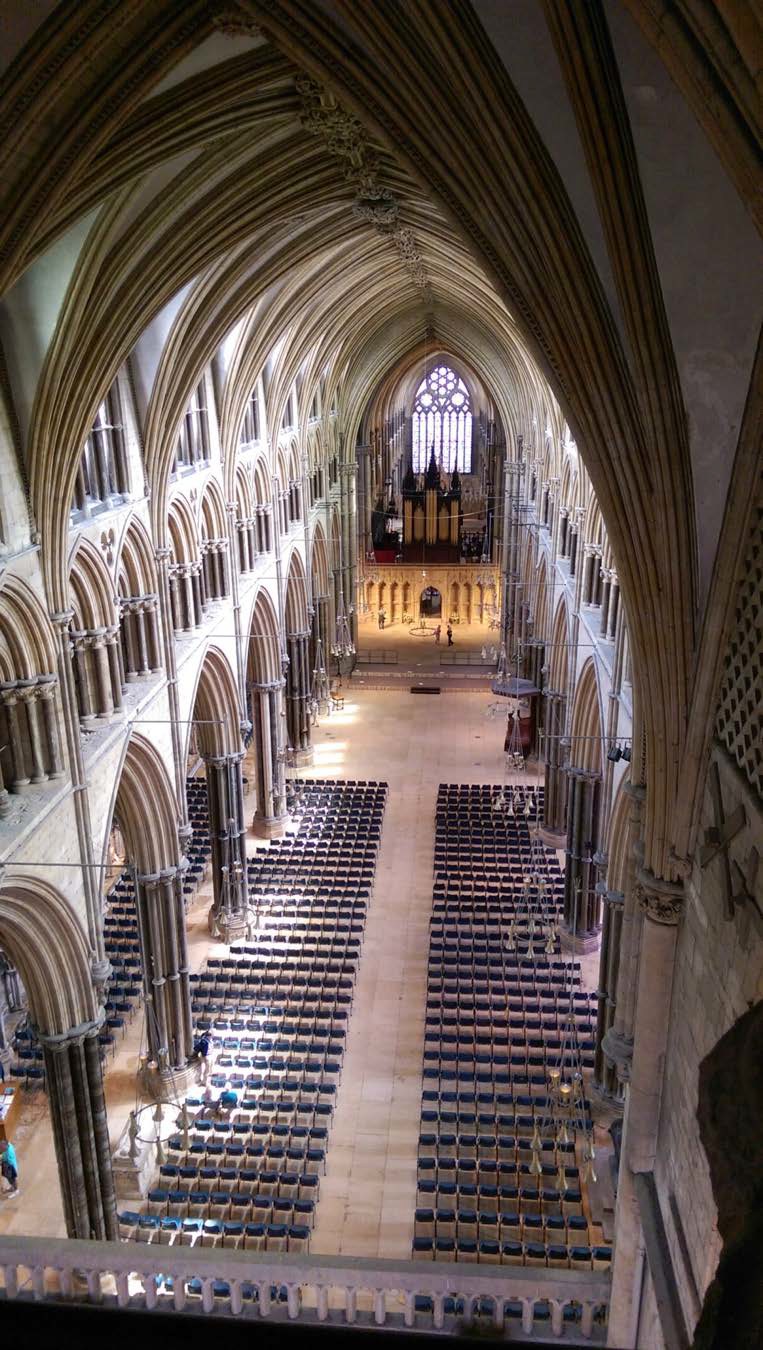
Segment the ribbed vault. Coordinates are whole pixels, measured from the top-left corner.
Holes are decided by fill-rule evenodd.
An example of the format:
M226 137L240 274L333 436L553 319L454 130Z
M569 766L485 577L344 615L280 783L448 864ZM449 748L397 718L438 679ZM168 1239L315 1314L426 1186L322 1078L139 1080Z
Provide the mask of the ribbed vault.
M349 462L372 417L385 417L429 347L464 365L500 418L512 456L520 436L542 457L545 431L570 427L603 516L629 620L637 722L644 717L648 764L632 763L633 781L649 780L645 829L647 862L661 875L669 873L671 824L689 701L696 605L693 490L685 416L623 100L602 7L584 6L576 18L583 71L567 60L569 7L549 2L548 21L578 123L607 244L619 313L614 312L562 177L470 5L421 0L410 6L372 6L337 0L331 17L315 0L241 0L223 5L154 0L120 8L121 22L107 32L94 0L86 0L54 24L44 25L16 65L0 106L1 160L17 187L0 238L0 278L11 310L26 303L24 272L93 213L47 344L30 412L26 460L52 607L66 605L65 542L78 459L96 411L117 372L166 315L168 327L148 389L143 446L154 540L192 559L198 542L167 504L178 430L201 373L236 332L219 384L226 500L237 499L236 452L244 410L258 380L264 385L269 436L280 427L296 381L302 423L317 391L336 408L335 444L323 448ZM257 38L257 47L153 93L156 85L217 26ZM36 100L34 77L44 67L48 102L37 119L19 114ZM13 173L34 158L42 167L32 183ZM44 138L55 118L56 143Z

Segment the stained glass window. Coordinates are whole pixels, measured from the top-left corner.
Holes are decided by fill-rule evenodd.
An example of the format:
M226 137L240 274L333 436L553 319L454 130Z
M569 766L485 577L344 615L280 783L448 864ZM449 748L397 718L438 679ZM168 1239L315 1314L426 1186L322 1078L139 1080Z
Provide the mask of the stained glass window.
M471 469L472 441L472 417L469 395L464 383L454 371L445 365L439 365L429 372L418 388L414 399L412 425L413 437L413 468L416 473L425 472L433 446L436 463L448 474L457 466L460 473L469 473Z

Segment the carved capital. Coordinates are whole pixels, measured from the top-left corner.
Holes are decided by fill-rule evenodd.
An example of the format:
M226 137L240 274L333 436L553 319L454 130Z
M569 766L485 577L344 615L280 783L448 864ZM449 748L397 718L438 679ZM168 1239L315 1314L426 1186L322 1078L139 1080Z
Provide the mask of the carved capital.
M683 910L685 897L682 883L670 882L654 876L649 870L644 868L639 870L635 889L636 899L639 907L646 917L656 923L668 926L673 926L679 923Z

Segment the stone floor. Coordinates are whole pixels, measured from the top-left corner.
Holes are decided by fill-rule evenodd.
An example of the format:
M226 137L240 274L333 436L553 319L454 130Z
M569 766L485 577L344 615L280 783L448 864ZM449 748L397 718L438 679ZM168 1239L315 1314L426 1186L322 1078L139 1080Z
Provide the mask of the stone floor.
M503 725L487 718L488 693L446 693L428 698L404 691L384 692L362 690L347 681L345 709L324 720L314 732L315 763L305 776L387 779L389 787L375 887L368 918L336 1112L328 1146L328 1171L322 1183L312 1250L316 1253L406 1258L410 1252L415 1196L416 1155L419 1119L436 792L439 782L501 781ZM0 1233L64 1234L47 1100L41 1092L28 1094L16 1133L21 1187L19 1198L0 1200ZM135 1101L135 1071L143 1033L139 1013L107 1066L106 1089L112 1143L116 1144ZM202 893L189 915L189 942L192 970L225 948L210 943L206 925L209 893ZM586 983L596 979L595 962L587 962Z
M382 662L394 654L400 667L411 671L439 669L442 657L478 659L483 647L497 645L498 633L486 623L461 624L453 626L453 647L448 649L446 632L447 624L431 617L412 626L400 623L388 624L380 631L376 617L360 616L358 627L358 650L363 660ZM439 622L441 626L440 643L435 642L435 630ZM429 631L425 634L419 630L424 624ZM357 673L362 674L362 663Z

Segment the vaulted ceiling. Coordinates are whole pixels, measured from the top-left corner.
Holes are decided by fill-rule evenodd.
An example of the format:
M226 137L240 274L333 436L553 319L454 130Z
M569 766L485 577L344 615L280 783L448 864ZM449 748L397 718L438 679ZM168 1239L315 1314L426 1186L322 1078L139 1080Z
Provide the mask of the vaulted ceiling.
M19 47L0 96L0 160L5 198L0 250L5 385L38 524L51 603L63 603L68 512L79 452L103 393L128 355L135 372L158 540L165 528L163 504L177 427L201 368L215 358L225 379L225 436L231 441L253 381L267 368L270 424L274 426L297 376L307 403L320 378L339 391L345 453L350 454L370 397L419 350L425 333L466 362L489 391L513 443L569 421L610 531L630 621L637 682L654 693L642 708L650 753L650 856L656 869L668 869L669 835L690 713L702 614L723 613L724 595L711 585L724 516L744 514L755 430L753 371L760 315L754 280L762 264L750 157L755 138L750 39L707 0L682 0L667 19L656 4L603 5L591 0L469 0L360 3L356 0L83 0L38 6L36 32L22 0L5 5L6 50Z

